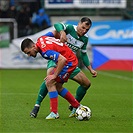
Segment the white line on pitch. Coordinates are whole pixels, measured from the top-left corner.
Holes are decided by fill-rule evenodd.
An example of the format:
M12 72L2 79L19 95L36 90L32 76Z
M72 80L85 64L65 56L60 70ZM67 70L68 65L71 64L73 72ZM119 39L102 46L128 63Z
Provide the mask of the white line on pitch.
M131 81L133 81L133 78L131 78L124 76L110 73L101 71L97 72L99 73L106 76L113 77L126 80Z

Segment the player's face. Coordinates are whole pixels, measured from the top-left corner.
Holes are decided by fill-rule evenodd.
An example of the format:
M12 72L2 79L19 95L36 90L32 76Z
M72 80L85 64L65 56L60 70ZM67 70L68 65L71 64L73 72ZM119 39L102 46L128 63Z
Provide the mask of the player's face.
M37 52L35 48L35 46L30 47L32 48L26 48L24 49L24 53L28 55L29 56L31 56L35 58L37 56Z
M87 33L90 28L90 25L86 25L86 22L81 23L80 21L77 27L77 32L78 36L83 36Z

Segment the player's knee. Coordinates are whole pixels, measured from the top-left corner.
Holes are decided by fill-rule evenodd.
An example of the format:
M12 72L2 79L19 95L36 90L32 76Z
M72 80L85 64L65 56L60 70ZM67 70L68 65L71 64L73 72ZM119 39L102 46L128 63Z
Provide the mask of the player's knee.
M87 89L89 89L91 85L91 82L89 82Z
M84 86L83 84L84 88L86 88L87 91L90 87L91 86L91 82L89 81L87 82L85 82Z
M45 83L47 88L47 89L52 87L53 83L50 81Z

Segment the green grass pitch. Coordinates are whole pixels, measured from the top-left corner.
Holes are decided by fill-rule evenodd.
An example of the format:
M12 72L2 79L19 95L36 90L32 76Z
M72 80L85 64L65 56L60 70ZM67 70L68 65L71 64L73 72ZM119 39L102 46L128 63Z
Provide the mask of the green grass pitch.
M90 72L85 70L84 71L87 76L91 81L92 85L88 91L86 95L82 101L81 104L85 105L91 108L92 112L92 118L88 121L79 121L75 118L68 118L70 112L68 108L69 103L60 97L59 98L59 102L58 111L60 115L60 118L55 120L46 120L45 118L49 113L49 97L47 96L44 100L41 105L40 111L36 119L30 118L29 114L33 107L39 90L40 85L46 75L46 70L39 69L25 70L11 70L1 69L0 72L0 133L8 132L17 133L64 133L62 132L71 133L105 133L109 132L114 133L132 133L132 119L133 121L132 112L133 114L132 107L132 72L112 71L98 71L98 78L92 78ZM72 94L75 95L76 88L79 87L77 83L69 79L69 82L64 84L65 87L69 89Z

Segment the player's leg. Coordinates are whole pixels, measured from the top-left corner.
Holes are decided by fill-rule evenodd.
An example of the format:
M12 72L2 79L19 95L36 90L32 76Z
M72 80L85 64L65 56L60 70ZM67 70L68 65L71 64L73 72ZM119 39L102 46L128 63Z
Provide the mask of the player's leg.
M34 118L36 118L40 108L41 103L45 97L47 95L48 91L45 84L45 80L41 85L40 88L36 102L34 107L30 113L30 116Z
M45 82L45 81L41 84L40 88L36 102L34 106L34 107L30 113L30 116L34 118L36 118L40 108L41 103L46 96L48 92ZM49 74L53 69L56 65L53 61L48 61L47 68L47 75L49 75Z
M82 100L90 86L91 86L91 82L90 81L82 71L80 71L77 75L73 77L73 80L80 84L80 85L77 89L75 98L80 102Z
M63 88L61 83L58 83L56 86L57 89L60 96L67 100L74 108L78 108L80 104L69 91L65 88Z
M81 85L77 88L76 92L76 96L75 97L78 102L80 102L82 100L86 93L91 84L91 83L84 73L78 68L76 68L74 72L73 70L73 72L70 77L70 78L80 84ZM75 116L75 109L73 109L70 105L70 107L72 110L71 114L68 116L71 117Z
M86 93L86 92L91 85L91 82L90 81L82 71L77 67L73 72L70 77L70 79L71 79L75 81L81 85L77 88L75 99L76 98L78 101L79 103L83 98Z
M51 113L45 118L48 119L55 119L59 118L59 115L57 110L58 102L58 97L57 90L56 92L54 85L53 87L52 83L49 83L50 85L47 84L47 87L49 91L50 103L50 111ZM57 83L56 86L56 90L57 88L58 92L60 95L61 96L69 102L73 107L77 109L80 105L80 104L74 97L67 89L62 87L62 83Z
M46 81L46 85L47 87L50 100L50 114L45 118L48 119L55 119L59 118L58 111L58 93L56 89L55 80L51 80L47 82L47 79Z

